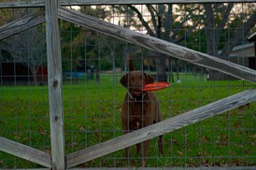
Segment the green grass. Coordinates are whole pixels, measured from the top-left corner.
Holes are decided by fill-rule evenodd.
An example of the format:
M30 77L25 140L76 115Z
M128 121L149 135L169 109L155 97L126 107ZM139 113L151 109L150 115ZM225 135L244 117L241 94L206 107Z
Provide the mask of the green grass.
M157 142L156 138L151 141L148 164L148 166L153 167L180 166L184 167L191 166L249 166L256 165L256 141L256 130L255 126L256 120L256 106L254 102L251 105L225 113L164 135L164 155L158 155ZM119 84L119 77L115 83L111 75L102 74L101 77L101 84L97 84L95 80L85 81L81 80L72 82L65 82L63 86L63 96L65 127L65 137L66 153L68 154L110 139L121 135L122 131L120 117L120 112L126 89ZM27 86L5 87L0 86L0 135L7 138L50 153L50 135L48 91L47 86L39 86L31 87ZM163 119L169 118L212 102L255 86L250 83L237 80L229 81L212 81L200 80L189 74L181 74L182 83L172 83L170 88L155 92L160 102L160 107ZM77 167L120 167L124 166L123 151L121 150L98 159L90 161ZM34 164L5 153L0 152L0 168L22 168L41 167ZM131 147L131 166L141 166L141 155L135 154L135 147Z

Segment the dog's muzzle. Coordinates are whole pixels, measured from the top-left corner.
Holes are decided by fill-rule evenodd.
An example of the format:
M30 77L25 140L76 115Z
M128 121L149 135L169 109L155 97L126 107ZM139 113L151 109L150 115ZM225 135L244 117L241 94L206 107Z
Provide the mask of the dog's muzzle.
M129 91L128 92L129 97L130 99L135 101L142 100L143 100L143 99L146 94L145 92L141 91L142 90L135 88L137 89L132 89Z

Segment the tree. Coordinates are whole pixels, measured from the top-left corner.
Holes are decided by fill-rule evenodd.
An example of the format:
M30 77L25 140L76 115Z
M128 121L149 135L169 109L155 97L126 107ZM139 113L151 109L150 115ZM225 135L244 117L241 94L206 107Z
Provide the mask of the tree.
M205 29L205 33L207 48L207 52L208 54L227 59L230 53L235 46L243 44L247 41L247 37L250 31L255 27L256 21L256 12L255 3L246 4L246 3L239 4L229 3L224 3L222 4L204 4L205 12L205 18L204 23ZM217 74L219 78L223 78L224 74L217 73L213 71L208 69L208 73L210 76L210 78Z
M38 26L22 32L0 42L0 46L2 50L6 50L10 53L12 57L8 59L8 62L13 62L14 61L17 63L23 64L25 66L29 69L32 75L34 85L38 85L37 77L37 73L40 67L44 65L46 65L46 47L45 32L45 28L42 24ZM7 10L3 10L4 16L6 17L3 23L4 24L11 20L11 18L18 18L28 14L29 13L33 13L39 10L37 9L19 9L14 11Z
M34 85L38 85L37 75L39 68L45 65L46 65L47 60L46 53L46 44L44 27L41 25L38 26L30 29L24 32L20 33L16 35L11 38L7 39L7 42L8 46L4 49L6 49L11 53L12 57L11 61L14 61L28 67L32 75Z
M246 37L255 25L256 20L255 3L243 3L239 4L229 3L217 3L211 4L208 3L204 4L181 4L177 5L171 4L149 5L144 5L143 7L135 5L127 5L137 16L138 20L132 20L130 27L134 27L138 30L146 30L147 34L178 44L213 55L223 57L227 57L231 51L233 47L242 42L246 42ZM157 63L160 73L165 70L163 57L158 57L159 59ZM150 20L143 14L150 15ZM220 54L218 54L218 50L222 50ZM237 9L242 9L241 11L237 11ZM176 67L180 64L177 62ZM131 12L126 12L130 15ZM201 43L196 43L197 40Z
M227 3L221 4L204 4L205 12L205 18L204 22L206 38L207 48L207 53L213 55L218 56L223 58L227 58L229 54L232 50L234 46L235 46L241 42L245 42L249 32L255 26L256 22L256 15L255 4L251 3L252 4L241 4ZM241 5L242 11L237 12L236 8L240 8L236 5ZM225 39L225 43L221 44L221 40ZM220 54L217 52L221 49L222 50Z
M128 5L129 9L124 8L123 7L123 11L127 10L126 11L129 17L136 15L138 19L131 19L129 24L125 24L131 28L134 27L138 30L146 30L146 33L152 36L171 42L179 44L187 40L188 37L192 34L194 29L198 26L200 20L195 19L197 15L192 15L198 13L203 9L200 5L181 5L167 4L151 5L147 5L140 6L136 5ZM166 65L166 58L161 54L155 54L159 57L156 57L157 70L158 74L161 77L165 75ZM176 61L176 68L179 65L179 61ZM188 23L193 21L193 24L188 24ZM149 15L151 17L145 17Z
M83 61L85 66L89 66L93 65L95 70L96 76L96 81L100 84L100 70L105 70L113 68L121 65L121 60L117 59L121 56L121 49L123 44L118 40L104 35L70 23L63 22L61 23L62 33L61 35L62 39L62 46L63 60L69 62L64 62L64 70L70 70L74 71L79 62ZM79 11L102 19L106 21L111 21L111 10L109 6L86 6L80 8ZM117 58L116 63L114 63L113 60ZM70 64L71 60L74 61Z

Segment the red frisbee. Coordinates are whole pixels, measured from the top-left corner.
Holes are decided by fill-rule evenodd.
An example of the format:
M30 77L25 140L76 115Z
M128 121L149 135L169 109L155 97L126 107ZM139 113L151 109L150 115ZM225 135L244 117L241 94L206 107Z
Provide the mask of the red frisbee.
M143 91L151 91L160 90L166 88L170 86L170 83L166 82L153 82L155 83L146 84L143 89L142 87L140 90Z

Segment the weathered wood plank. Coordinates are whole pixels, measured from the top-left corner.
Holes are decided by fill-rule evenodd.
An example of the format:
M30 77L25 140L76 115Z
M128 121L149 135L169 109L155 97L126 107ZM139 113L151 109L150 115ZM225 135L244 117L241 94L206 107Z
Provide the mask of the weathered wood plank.
M164 4L171 3L187 3L185 4L192 3L208 3L212 2L215 3L234 2L241 2L241 0L72 0L72 2L71 2L68 0L61 0L61 4L64 5L70 3L68 4L75 5L96 5L115 5L134 4L161 4L166 3ZM243 2L255 2L255 0L243 0Z
M20 32L24 31L35 26L44 22L45 22L44 12L40 11L40 12L30 15L24 17L13 21L1 27L0 28L0 40L2 40Z
M13 155L24 159L38 164L44 166L48 168L51 168L51 159L50 154L44 152L27 146L10 140L2 137L0 137L0 150L2 151Z
M0 2L0 9L3 8L24 8L29 7L27 8L34 7L44 7L45 5L45 4L44 0L32 0L28 1L24 1L8 2Z
M67 0L59 0L59 4L64 6L79 5L117 5L136 4L164 4L171 3L176 4L181 3L185 4L198 3L241 3L241 0L193 0L71 0L73 1ZM40 0L34 1L36 0L32 0L30 1L26 1L22 2L16 1L18 2L0 2L0 8L15 8L34 7L44 7L44 0ZM243 0L242 2L244 3L255 2L255 0Z
M142 167L131 168L127 167L107 168L72 168L72 170L103 170L101 169L110 170L171 170L169 169L178 170L194 170L198 169L203 170L214 170L212 169L219 170L255 170L256 168L256 166L252 166L236 167L216 167L218 166L210 167L201 166L199 167L166 167L146 167L148 168Z
M127 147L144 141L173 131L181 128L195 123L214 116L244 105L251 102L256 101L256 89L250 89L231 96L221 100L212 103L188 112L179 115L169 119L162 121L161 122L130 133L113 139L90 147L74 153L67 155L67 166L72 167L84 162L92 160L96 158L100 157Z
M212 56L189 49L163 40L133 31L98 19L94 17L74 11L61 7L59 7L59 18L78 25L83 26L88 28L108 35L146 48L162 54L192 63L196 65L202 66L208 68L242 79L250 81L256 83L256 71L243 66Z
M61 53L60 38L60 34L58 16L58 0L46 0L45 15L46 13L46 32L47 50L48 72L48 84L49 100L50 118L51 140L51 146L52 162L54 169L65 169L65 151L64 128L64 114L63 109L62 86L62 70Z

